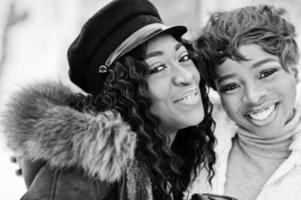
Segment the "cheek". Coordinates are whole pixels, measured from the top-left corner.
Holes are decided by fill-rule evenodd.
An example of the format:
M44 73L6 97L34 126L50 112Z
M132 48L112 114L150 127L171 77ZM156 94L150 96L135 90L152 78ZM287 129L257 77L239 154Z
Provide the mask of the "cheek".
M291 82L291 84L288 83L286 87L280 89L281 93L282 92L281 96L286 99L288 106L292 106L292 107L294 106L297 94L297 87L295 83Z
M150 112L160 119L160 121L164 123L164 122L168 117L170 112L168 111L170 111L168 106L163 100L159 99L152 99L152 104L150 110Z
M197 83L200 83L200 73L197 69L196 67L193 67L192 73L193 75L193 79L196 80Z
M238 101L234 98L228 97L224 97L226 96L221 95L221 103L223 107L226 112L232 119L235 118L235 113L237 113L237 111L240 106L239 101Z
M268 91L268 95L278 95L280 99L284 99L286 102L294 104L295 98L296 100L297 90L297 86L295 78L292 74L288 74L286 73L280 78L274 81L269 87L267 91Z
M153 101L161 101L167 98L171 90L170 78L166 76L157 76L156 75L149 77L149 79L147 80L149 91L149 92Z
M161 115L162 111L166 106L166 102L169 98L169 92L170 90L166 81L161 79L156 79L158 80L150 80L148 81L149 87L148 85L152 104L151 108L151 112L156 115L159 116Z
M150 84L149 87L149 92L151 97L151 101L152 99L153 103L158 103L156 102L161 101L167 98L168 94L168 88L163 82L161 85L161 82L157 82L153 84Z

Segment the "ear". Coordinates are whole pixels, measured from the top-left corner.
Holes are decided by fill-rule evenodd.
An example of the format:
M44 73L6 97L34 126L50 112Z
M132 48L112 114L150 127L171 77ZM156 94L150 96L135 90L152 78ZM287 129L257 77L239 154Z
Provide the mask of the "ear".
M290 69L290 74L291 72L294 77L296 82L297 85L299 81L300 82L298 74L298 69L296 65L293 66L291 66Z

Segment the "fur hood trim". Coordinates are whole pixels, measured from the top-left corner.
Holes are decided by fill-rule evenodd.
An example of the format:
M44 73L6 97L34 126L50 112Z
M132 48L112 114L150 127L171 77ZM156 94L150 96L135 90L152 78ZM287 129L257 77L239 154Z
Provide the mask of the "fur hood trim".
M136 141L136 135L130 128L121 118L119 114L111 111L107 111L102 113L84 112L80 112L68 105L68 100L75 94L67 87L59 83L38 83L23 89L15 94L7 105L2 118L5 136L9 147L13 150L16 155L32 160L46 160L51 167L66 168L73 166L82 167L88 175L99 178L101 180L112 182L119 179L122 175L130 161L134 160L134 153Z

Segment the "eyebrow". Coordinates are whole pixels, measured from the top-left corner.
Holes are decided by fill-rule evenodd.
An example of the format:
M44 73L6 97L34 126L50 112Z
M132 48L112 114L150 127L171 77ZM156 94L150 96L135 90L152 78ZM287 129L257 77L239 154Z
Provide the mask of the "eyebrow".
M178 42L175 47L176 52L181 46L182 48L183 44L179 42Z
M233 73L229 74L227 74L223 76L217 78L217 83L219 84L225 80L235 77L235 74Z
M261 66L266 63L273 62L278 62L278 60L274 58L267 58L262 60L261 60L251 65L253 66L250 67L255 68L257 68ZM235 74L233 73L229 74L227 74L223 76L217 78L217 83L219 84L225 80L228 79L235 77Z
M145 60L151 57L153 57L163 55L163 51L152 51L154 52L147 53L144 57ZM181 46L182 48L183 44L179 42L175 45L175 48L176 52L179 48L180 49Z
M271 62L279 62L277 59L273 58L267 58L262 60L261 60L257 62L252 65L252 68L256 68L266 63Z

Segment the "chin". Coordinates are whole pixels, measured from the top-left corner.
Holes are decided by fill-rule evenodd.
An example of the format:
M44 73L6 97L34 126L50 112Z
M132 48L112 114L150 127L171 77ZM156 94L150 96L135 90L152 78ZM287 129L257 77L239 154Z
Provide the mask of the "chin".
M200 124L204 119L203 115L202 117L196 118L190 120L190 126L194 126Z

